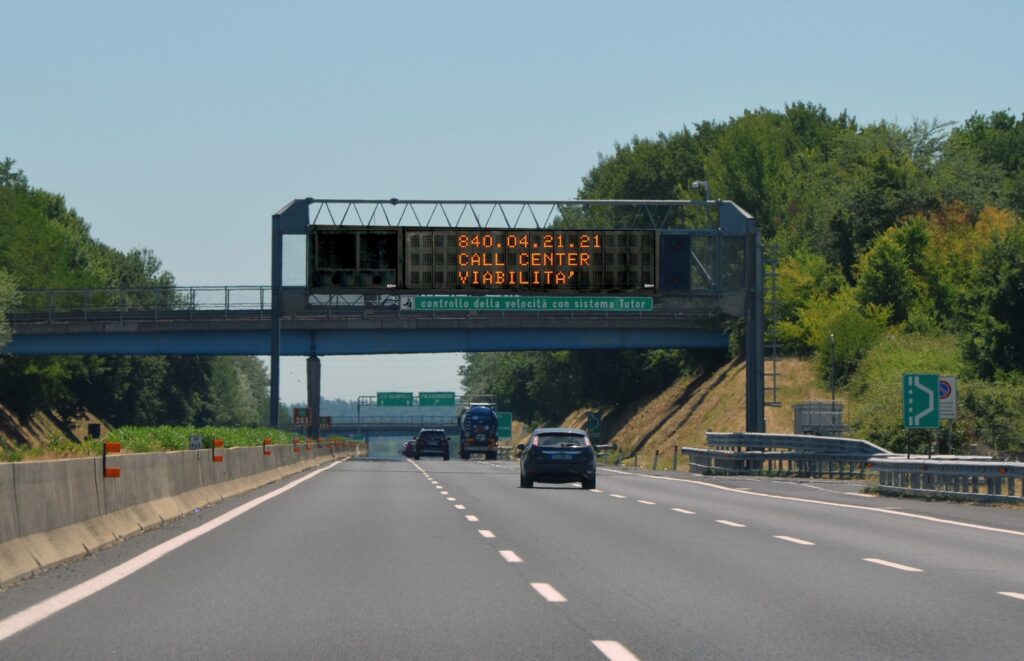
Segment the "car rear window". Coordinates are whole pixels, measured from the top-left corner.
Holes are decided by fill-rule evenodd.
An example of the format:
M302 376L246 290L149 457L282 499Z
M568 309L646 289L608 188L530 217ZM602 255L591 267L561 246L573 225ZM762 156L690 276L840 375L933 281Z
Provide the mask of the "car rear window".
M440 439L445 438L446 434L443 432L432 431L434 432L422 432L419 437L426 440L431 439Z
M545 434L539 436L539 445L542 447L581 447L586 445L584 436L577 434Z

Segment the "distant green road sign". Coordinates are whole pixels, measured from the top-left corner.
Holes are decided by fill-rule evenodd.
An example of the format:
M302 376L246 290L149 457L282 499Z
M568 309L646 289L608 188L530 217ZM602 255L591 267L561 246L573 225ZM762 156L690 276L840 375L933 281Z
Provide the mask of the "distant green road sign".
M940 403L939 375L933 374L903 374L903 412L904 428L909 429L934 429L940 426Z
M377 392L377 406L412 406L413 402L413 392Z
M587 422L586 427L589 437L594 441L600 441L601 435L601 417L600 412L592 411L587 413Z
M508 440L512 438L512 413L508 412L497 412L498 426L498 438L504 440Z
M548 311L640 312L653 310L653 297L618 297L614 296L586 297L566 296L562 297L540 296L461 296L425 295L412 297L403 297L403 299L413 298L413 301L403 301L402 308L409 307L416 310L461 311L522 311L527 312Z
M455 406L455 392L419 392L419 406Z

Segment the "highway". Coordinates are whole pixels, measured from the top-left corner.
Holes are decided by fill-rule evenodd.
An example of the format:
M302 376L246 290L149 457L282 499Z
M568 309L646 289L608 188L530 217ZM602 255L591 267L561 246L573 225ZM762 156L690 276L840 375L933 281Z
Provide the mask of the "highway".
M568 484L518 488L518 463L427 459L390 461L348 460L310 471L221 503L0 592L0 659L76 658L217 659L918 659L1019 658L1024 654L1024 514L1020 509L863 496L857 484L695 476L602 468L593 493Z

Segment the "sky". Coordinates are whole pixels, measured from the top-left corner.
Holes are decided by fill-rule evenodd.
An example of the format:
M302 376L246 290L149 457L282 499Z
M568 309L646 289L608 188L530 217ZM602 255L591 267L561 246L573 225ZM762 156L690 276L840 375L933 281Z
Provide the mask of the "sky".
M270 282L270 216L294 198L563 199L575 197L583 176L619 143L676 131L705 120L725 121L750 109L804 101L823 105L834 115L845 110L863 124L882 119L906 125L916 119L960 122L977 112L1024 111L1023 3L1016 0L839 2L825 0L591 1L271 2L61 2L5 2L0 43L0 158L14 158L33 186L60 193L91 225L93 237L118 249L151 248L180 285L256 285ZM323 358L323 397L349 399L383 390L418 391L458 390L459 354ZM282 360L282 400L305 401L304 358Z

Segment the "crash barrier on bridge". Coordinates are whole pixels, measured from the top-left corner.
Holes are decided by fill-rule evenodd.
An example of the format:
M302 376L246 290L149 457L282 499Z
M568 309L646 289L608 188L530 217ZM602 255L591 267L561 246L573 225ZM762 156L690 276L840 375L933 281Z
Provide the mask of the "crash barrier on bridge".
M305 469L355 452L356 444L327 443L296 455L287 445L218 449L224 461L212 463L209 449L158 453L120 454L117 460L121 471L118 479L104 479L102 457L32 462L0 463L0 585L10 583L40 570L67 561L229 497L251 490ZM272 451L264 456L264 447Z
M1024 462L1000 462L989 460L928 460L897 458L876 458L869 463L869 467L878 472L878 489L880 493L987 501L1024 503Z
M708 448L682 447L683 454L688 460L691 473L715 475L778 475L839 478L863 477L869 461L876 457L890 456L889 451L865 440L838 437L784 434L726 433L706 432Z

